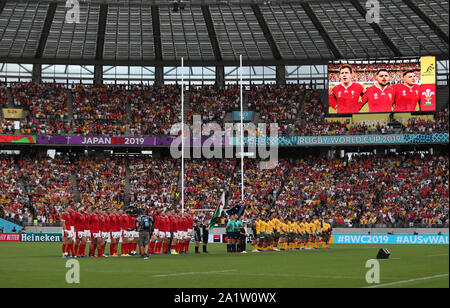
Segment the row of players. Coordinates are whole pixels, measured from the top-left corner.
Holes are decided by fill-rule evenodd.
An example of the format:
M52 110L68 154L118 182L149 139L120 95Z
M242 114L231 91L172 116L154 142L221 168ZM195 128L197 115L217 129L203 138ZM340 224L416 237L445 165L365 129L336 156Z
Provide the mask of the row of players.
M413 112L417 109L424 111L434 110L435 107L430 99L421 100L422 96L422 88L417 82L416 72L411 70L403 72L403 83L389 86L390 80L390 72L386 69L380 69L376 72L373 86L366 88L362 85L353 81L353 68L349 65L344 65L339 68L339 76L341 83L329 89L329 106L334 109L337 113L356 113L360 112L364 105L368 104L369 112ZM435 95L431 91L427 95Z
M321 242L323 248L329 248L329 242L332 232L332 226L323 219L319 219L317 216L302 219L293 217L287 218L278 217L274 214L271 218L265 217L256 220L253 227L254 245L254 252L271 250L272 251L299 249L318 249Z
M130 215L122 210L94 208L89 207L85 208L82 207L77 210L69 206L61 216L61 221L63 229L63 246L62 244L63 257L84 257L88 241L90 240L89 249L89 256L94 257L97 250L97 257L104 257L106 243L110 240L110 256L117 257L120 240L122 240L121 249L121 255L126 256L135 255L136 253L139 234L137 231L136 215ZM193 234L193 228L194 220L191 214L173 209L156 209L151 212L154 223L152 236L148 251L153 254L169 254L169 243L171 248L170 254L189 253L189 244Z

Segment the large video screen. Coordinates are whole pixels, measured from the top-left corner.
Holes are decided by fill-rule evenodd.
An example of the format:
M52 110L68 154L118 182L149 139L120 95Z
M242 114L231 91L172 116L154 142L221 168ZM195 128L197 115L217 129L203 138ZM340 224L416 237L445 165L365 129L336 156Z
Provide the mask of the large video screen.
M413 59L373 60L354 60L330 62L328 66L329 90L329 114L396 112L436 111L436 68L435 57L422 57Z

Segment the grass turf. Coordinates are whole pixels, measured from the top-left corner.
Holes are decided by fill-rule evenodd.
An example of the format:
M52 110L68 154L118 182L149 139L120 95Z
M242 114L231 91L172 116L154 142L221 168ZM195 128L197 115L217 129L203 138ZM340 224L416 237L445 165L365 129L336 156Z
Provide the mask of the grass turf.
M99 287L103 288L118 287L173 288L292 288L315 287L368 287L365 277L368 270L365 266L367 260L375 258L380 246L376 245L331 245L331 249L299 251L266 252L242 254L227 254L225 244L208 244L209 254L171 255L151 256L149 260L144 260L138 257L98 258L86 258L78 259L80 266L80 284L67 284L65 278L69 269L65 267L68 259L61 258L61 243L23 243L1 242L0 249L0 287L71 287ZM393 287L449 287L449 246L393 245L383 245L392 252L389 260L380 260L380 286Z

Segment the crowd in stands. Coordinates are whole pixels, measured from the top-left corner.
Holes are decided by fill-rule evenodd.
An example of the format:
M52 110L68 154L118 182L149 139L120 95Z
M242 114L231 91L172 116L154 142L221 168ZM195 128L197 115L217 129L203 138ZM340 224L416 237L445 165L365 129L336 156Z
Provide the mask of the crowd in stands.
M304 159L296 161L287 179L285 187L276 204L275 211L299 214L303 217L317 215L330 219L336 224L349 226L360 225L391 224L404 224L414 223L431 225L436 224L448 224L448 193L449 159L448 154L440 156L414 154L377 158L373 156L353 156L351 160L314 158Z
M181 89L179 85L173 85L159 86L155 85L153 86L134 86L131 90L130 98L131 114L132 123L130 125L130 130L133 135L139 135L166 136L170 135L170 131L173 124L181 122Z
M0 108L6 107L7 106L8 98L7 88L5 84L0 83Z
M203 123L217 122L223 128L227 113L237 110L240 110L240 87L236 85L231 85L221 89L214 86L206 86L200 87L192 86L190 89L190 110L187 114L187 119L188 123L192 123L194 115L200 115Z
M79 157L74 163L76 170L77 183L80 194L82 206L107 207L122 208L125 203L125 191L126 169L126 159L122 157L109 157L87 156L85 157Z
M49 135L89 135L122 136L126 135L137 136L169 136L172 125L181 121L181 91L179 85L151 86L133 86L129 91L120 85L74 85L72 90L73 100L73 119L68 118L68 91L57 84L35 84L31 82L11 84L15 105L25 109L24 117L16 130L13 119L0 119L0 134ZM326 120L328 110L325 100L318 91L307 91L305 85L290 84L283 86L272 84L250 86L244 93L244 98L248 95L248 109L256 112L259 116L258 122L269 124L277 122L280 136L371 134L393 133L391 124L365 123L353 123L342 121L332 121ZM240 109L240 90L238 86L231 85L221 89L211 86L191 86L189 96L189 107L186 111L187 123L192 123L193 115L201 115L203 123L218 122L224 130L224 123L227 113ZM448 106L445 111L438 113L435 120L426 121L412 118L404 127L403 132L439 132L448 130ZM0 86L0 97L7 96L5 87ZM130 113L127 118L127 105L128 101L130 105ZM266 133L270 135L270 128L268 124Z
M67 90L60 84L37 84L33 82L28 82L26 83L17 83L11 84L11 88L14 100L14 104L16 107L20 107L29 112L28 119L34 119L62 120L67 119L68 113L68 97Z
M295 135L295 124L297 124L297 120L301 105L306 93L306 89L305 85L300 85L290 84L282 86L274 84L263 85L251 86L248 95L248 109L259 113L261 123L278 123L279 129L279 133L283 135Z
M289 160L285 159L279 159L278 164L275 168L269 169L263 169L259 159L244 159L244 199L248 215L262 214L266 214L268 210L281 193L282 187L290 167ZM242 196L240 159L236 171L235 176L229 190L230 194L229 198L232 205L241 202Z
M404 133L420 133L443 132L449 132L449 116L448 107L443 111L439 112L435 119L436 120L424 120L419 118L413 117L409 119L405 128L404 129Z
M191 160L187 160L185 166L185 206L197 209L206 209L215 208L221 198L222 194L228 187L232 180L236 164L236 160L226 159L212 159L208 160L202 159L193 159Z
M130 176L130 206L141 208L145 208L149 206L164 207L175 204L180 198L180 193L178 190L178 185L180 170L181 169L180 162L174 159L159 160L146 156L131 157L129 162Z
M29 156L22 157L17 161L20 168L20 176L24 185L26 193L34 210L35 215L39 222L46 223L52 223L57 222L58 213L68 205L73 203L74 199L72 179L71 174L74 167L68 156L57 156L53 159L49 157L38 157L29 155Z
M0 217L20 225L23 225L30 222L31 216L30 210L28 209L27 205L29 205L29 200L26 196L25 192L20 184L20 172L16 170L16 165L14 159L11 157L0 155Z
M343 158L306 157L295 159L280 159L276 168L262 170L258 159L245 159L244 196L245 216L250 219L262 214L269 215L275 212L283 216L298 215L302 217L320 216L339 226L364 226L390 224L411 225L448 225L449 175L449 153L436 155L415 153L411 154L403 153L380 157L373 155L355 155ZM70 159L66 156L46 157L26 155L13 159L7 156L0 156L0 199L3 216L23 223L37 217L40 222L54 223L62 209L75 202L79 206L94 206L122 208L129 205L136 208L179 206L181 197L178 189L180 170L179 160L150 158L146 156L129 157L128 161L121 157L80 156ZM193 159L185 161L185 208L200 210L215 209L223 193L227 195L227 209L241 202L241 186L240 159ZM72 174L76 176L77 188L80 193L81 202L74 201L74 186ZM129 168L130 200L126 203L127 164Z

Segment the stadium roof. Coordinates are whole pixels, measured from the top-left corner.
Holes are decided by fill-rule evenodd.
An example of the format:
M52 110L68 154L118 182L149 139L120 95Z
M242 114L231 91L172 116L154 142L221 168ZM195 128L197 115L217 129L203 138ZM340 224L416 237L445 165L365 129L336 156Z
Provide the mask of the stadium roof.
M323 64L330 60L362 58L380 58L398 56L434 55L441 59L448 59L449 37L449 1L421 0L380 0L380 23L367 23L366 18L366 0L308 0L287 1L277 0L184 0L185 8L174 13L172 0L80 0L80 23L69 23L66 19L66 0L0 0L0 62L63 64L146 65L178 65L183 56L187 65L213 66L218 65L237 65L241 53L246 65L278 65Z

